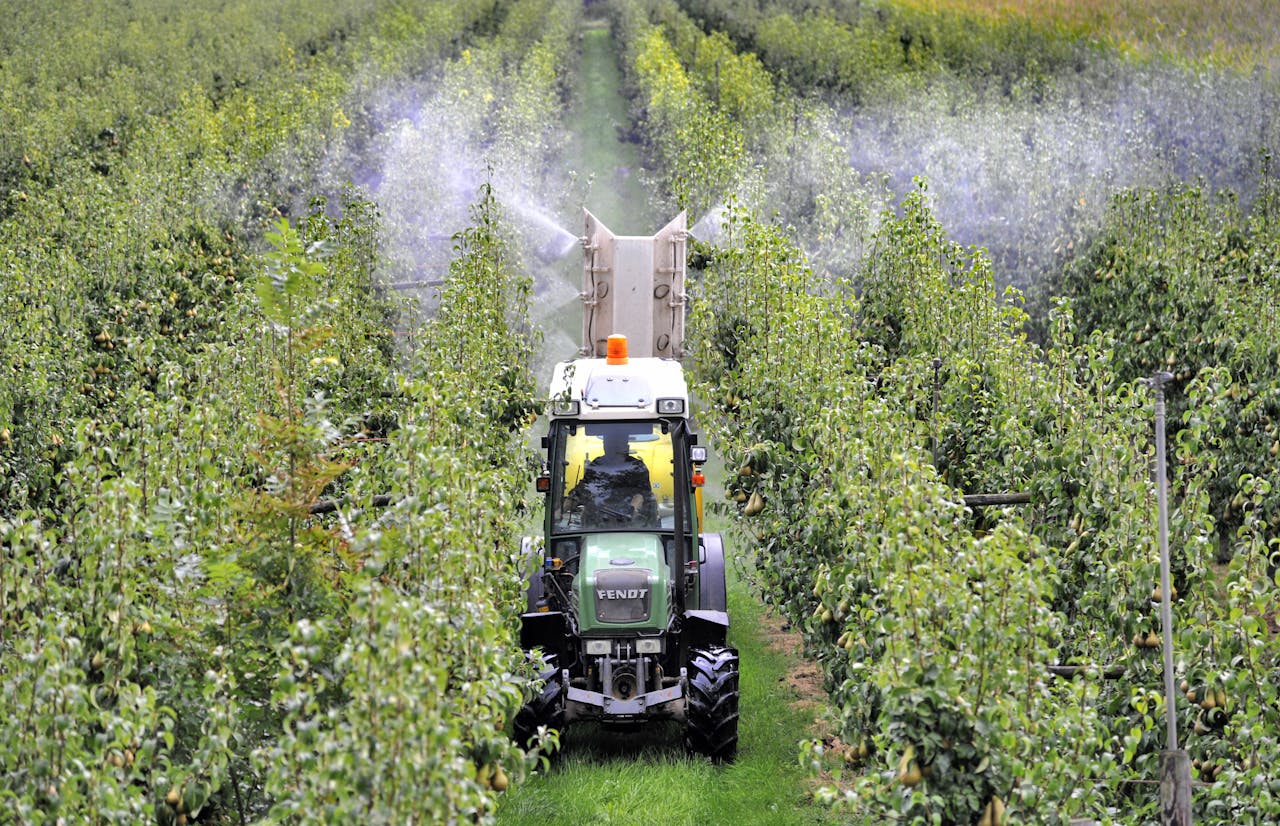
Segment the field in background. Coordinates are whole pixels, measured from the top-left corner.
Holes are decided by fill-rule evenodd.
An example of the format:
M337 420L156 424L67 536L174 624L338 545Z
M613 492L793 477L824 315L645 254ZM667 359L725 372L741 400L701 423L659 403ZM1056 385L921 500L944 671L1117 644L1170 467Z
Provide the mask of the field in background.
M1022 16L1039 25L1060 26L1072 35L1101 38L1132 54L1180 58L1249 70L1259 67L1273 71L1280 66L1280 5L1266 0L1175 0L1157 3L1146 0L901 0L902 5L924 11L973 11L993 16Z

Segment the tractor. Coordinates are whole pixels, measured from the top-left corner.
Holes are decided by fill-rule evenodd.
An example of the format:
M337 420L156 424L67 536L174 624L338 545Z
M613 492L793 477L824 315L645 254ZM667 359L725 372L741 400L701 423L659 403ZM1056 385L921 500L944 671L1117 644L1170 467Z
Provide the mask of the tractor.
M556 365L551 384L547 434L541 439L547 462L536 486L546 496L542 538L526 537L523 550L530 567L520 644L541 666L542 689L516 715L515 739L527 747L542 727L563 732L572 724L591 720L610 728L630 730L661 720L682 723L685 748L719 763L734 759L738 740L738 653L728 642L724 549L719 534L703 533L702 468L708 456L691 423L688 391L681 362L684 320L685 218L683 213L654 236L617 236L587 211L583 274L583 345L578 358Z

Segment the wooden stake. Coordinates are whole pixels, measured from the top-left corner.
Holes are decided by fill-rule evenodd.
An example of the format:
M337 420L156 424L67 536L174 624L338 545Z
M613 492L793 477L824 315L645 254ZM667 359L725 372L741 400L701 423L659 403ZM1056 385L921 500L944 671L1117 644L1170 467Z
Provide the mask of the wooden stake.
M1162 826L1191 826L1191 766L1188 752L1180 750L1161 751L1161 774L1160 797L1161 821Z

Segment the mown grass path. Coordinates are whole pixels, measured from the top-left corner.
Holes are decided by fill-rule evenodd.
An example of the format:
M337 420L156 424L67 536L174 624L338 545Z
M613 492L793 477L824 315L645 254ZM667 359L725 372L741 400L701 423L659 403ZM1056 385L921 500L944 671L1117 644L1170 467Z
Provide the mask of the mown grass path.
M655 230L671 216L652 216L647 192L639 177L642 160L639 146L624 139L630 119L627 100L621 94L622 75L613 51L614 47L607 24L598 20L586 20L582 27L582 53L577 80L577 106L571 121L576 130L570 145L578 173L591 180L588 208L607 225L620 234L647 234Z
M635 733L610 732L590 724L569 730L549 772L534 777L505 796L496 817L500 826L527 824L641 824L645 826L738 824L816 824L836 822L827 810L812 803L809 780L798 762L798 741L813 729L815 705L803 701L789 677L798 665L794 655L769 642L777 636L769 630L764 607L736 572L731 571L729 605L732 621L731 642L739 648L742 666L739 757L732 765L716 766L683 752L680 725L671 723ZM621 80L607 29L590 21L584 24L583 54L578 81L580 111L574 119L578 131L572 147L580 175L591 176L589 208L618 232L649 233L667 218L653 218L638 176L640 157L637 145L624 141L628 110L619 88ZM713 468L708 485L708 502L720 501L719 473ZM731 553L744 544L730 535L725 538ZM711 530L723 530L724 525L712 523Z

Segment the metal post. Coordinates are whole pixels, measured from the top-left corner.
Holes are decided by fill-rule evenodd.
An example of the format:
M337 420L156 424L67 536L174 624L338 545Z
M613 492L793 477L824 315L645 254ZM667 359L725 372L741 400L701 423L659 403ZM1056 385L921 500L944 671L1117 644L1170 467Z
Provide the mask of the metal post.
M933 462L936 468L939 462L937 427L937 417L940 400L939 381L939 371L943 361L936 356L931 363L933 373L932 404L931 425Z
M1178 747L1176 717L1172 628L1172 596L1168 528L1164 383L1174 378L1169 372L1160 371L1148 379L1155 392L1155 413L1156 467L1161 590L1161 617L1163 640L1163 661L1166 705L1167 747L1161 758L1161 822L1167 826L1191 826L1191 788L1189 755Z
M1161 612L1167 725L1167 748L1174 751L1178 749L1176 716L1173 712L1175 695L1172 642L1171 578L1168 544L1168 526L1166 466L1164 382L1173 377L1168 372L1159 372L1152 377L1151 382L1155 392L1155 412L1156 470L1158 501L1158 520L1160 559Z

